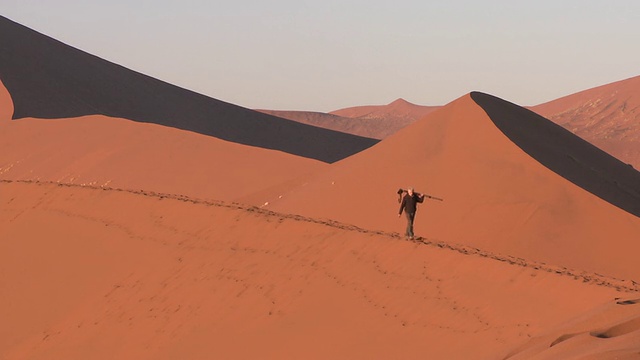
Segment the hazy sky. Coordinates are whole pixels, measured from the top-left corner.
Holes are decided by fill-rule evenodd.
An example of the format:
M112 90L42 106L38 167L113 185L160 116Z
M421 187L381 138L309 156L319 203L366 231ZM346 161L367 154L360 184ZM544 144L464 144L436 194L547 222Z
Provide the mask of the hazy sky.
M593 1L589 0L435 1L278 0L172 1L111 0L107 1L65 0L48 1L18 0L0 0L0 14L70 45L137 71L224 101L251 108L328 111L350 106L388 103L400 97L421 105L442 105L474 90L484 91L522 105L534 105L592 87L640 75L640 0Z

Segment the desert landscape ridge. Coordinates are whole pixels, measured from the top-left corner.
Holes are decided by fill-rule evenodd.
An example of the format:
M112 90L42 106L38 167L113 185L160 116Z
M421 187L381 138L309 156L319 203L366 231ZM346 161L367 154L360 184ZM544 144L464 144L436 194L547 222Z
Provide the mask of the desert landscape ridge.
M472 255L490 259L516 266L552 273L562 276L567 276L584 283L611 288L618 291L631 293L640 292L640 283L629 279L620 279L600 274L576 270L528 260L507 255L500 255L462 244L453 244L435 239L420 237L410 240L402 238L399 233L365 229L357 226L328 219L318 219L300 215L280 213L255 206L244 205L240 203L197 199L185 195L161 193L150 191L114 188L106 186L101 186L34 180L18 180L0 179L0 184L10 184L14 183L41 186L53 186L113 192L124 192L141 196L175 200L200 205L221 207L257 213L270 217L317 224L349 231L395 239L401 239L423 245L431 246L453 251L466 255Z
M27 118L56 119L95 115L103 115L146 123L152 123L194 132L241 144L270 149L331 163L342 159L376 144L378 140L308 125L262 113L206 96L168 83L126 68L75 48L0 16L0 78L11 95L14 107L13 119Z

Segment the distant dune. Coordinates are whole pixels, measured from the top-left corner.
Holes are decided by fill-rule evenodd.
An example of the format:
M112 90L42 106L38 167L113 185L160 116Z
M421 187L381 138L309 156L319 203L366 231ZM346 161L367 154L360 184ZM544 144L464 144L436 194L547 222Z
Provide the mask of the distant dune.
M387 105L373 106L363 106L348 108L327 113L296 111L257 110L276 116L311 125L375 139L383 139L419 119L438 108L437 106L422 106L409 103L401 98Z
M376 140L310 126L260 113L195 93L127 69L76 49L22 26L0 16L0 78L12 96L15 110L13 116L14 120L29 117L50 119L59 118L70 118L96 114L158 124L195 132L242 144L277 150L326 162L335 162L376 144Z
M465 96L436 111L366 151L339 162L303 186L263 198L271 209L342 221L366 228L402 232L405 220L397 217L398 207L396 189L413 185L418 191L444 198L444 202L427 200L418 211L416 226L418 234L433 239L444 239L500 253L625 278L640 278L640 271L636 265L635 252L639 250L640 218L636 215L640 197L640 174L614 158L607 155L558 126L546 126L537 115L498 99L484 95ZM605 198L607 193L625 203L615 206L590 192L563 177L571 175L557 169L558 174L521 149L528 142L549 157L555 156L576 164L570 167L580 179L591 185L600 184L590 190ZM526 122L527 133L509 139L502 131L515 130ZM567 149L557 141L571 141Z
M310 125L329 129L342 132L365 137L379 139L383 138L388 129L381 131L379 126L386 126L380 122L374 123L366 122L356 119L347 118L325 113L318 112L298 111L262 110L257 110L271 115Z
M633 165L636 169L640 169L640 76L601 86L574 94L543 104L531 107L532 110L559 124L626 163Z
M330 112L330 114L359 120L377 130L375 138L383 139L441 107L439 106L424 106L411 103L403 99L398 99L387 105L379 105L361 106L346 108Z
M330 114L351 118L356 118L369 120L374 119L382 119L386 117L390 117L399 121L414 121L419 119L441 107L439 106L423 106L414 104L402 99L398 99L386 105L375 105L351 107L333 111Z

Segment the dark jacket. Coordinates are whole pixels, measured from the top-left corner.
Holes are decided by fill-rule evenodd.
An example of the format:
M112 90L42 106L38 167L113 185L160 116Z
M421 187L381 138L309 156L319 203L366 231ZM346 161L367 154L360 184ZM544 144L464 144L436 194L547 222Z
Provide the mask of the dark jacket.
M408 213L415 213L417 208L417 203L422 203L424 199L424 195L420 195L416 193L415 193L411 196L408 194L404 195L402 199L400 207L399 214L402 214L403 210L407 212Z

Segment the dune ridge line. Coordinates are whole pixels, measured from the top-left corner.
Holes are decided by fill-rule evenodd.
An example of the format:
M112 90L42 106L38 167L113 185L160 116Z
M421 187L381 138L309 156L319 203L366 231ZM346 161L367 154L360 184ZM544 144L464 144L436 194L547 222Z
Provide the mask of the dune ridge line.
M640 293L639 282L629 279L621 279L596 273L591 273L583 271L531 261L516 257L498 254L465 245L448 243L441 240L418 237L412 240L406 240L398 233L367 229L329 219L318 219L295 214L280 213L255 206L217 200L208 200L193 198L185 195L164 193L142 190L115 188L106 186L66 183L52 181L0 179L0 184L10 184L15 183L42 186L53 186L75 188L97 191L122 192L142 196L181 201L197 205L212 206L244 211L275 218L318 224L347 231L353 231L366 234L411 242L421 245L425 245L457 252L466 255L473 255L507 263L512 265L574 278L588 284L612 288L621 292Z

